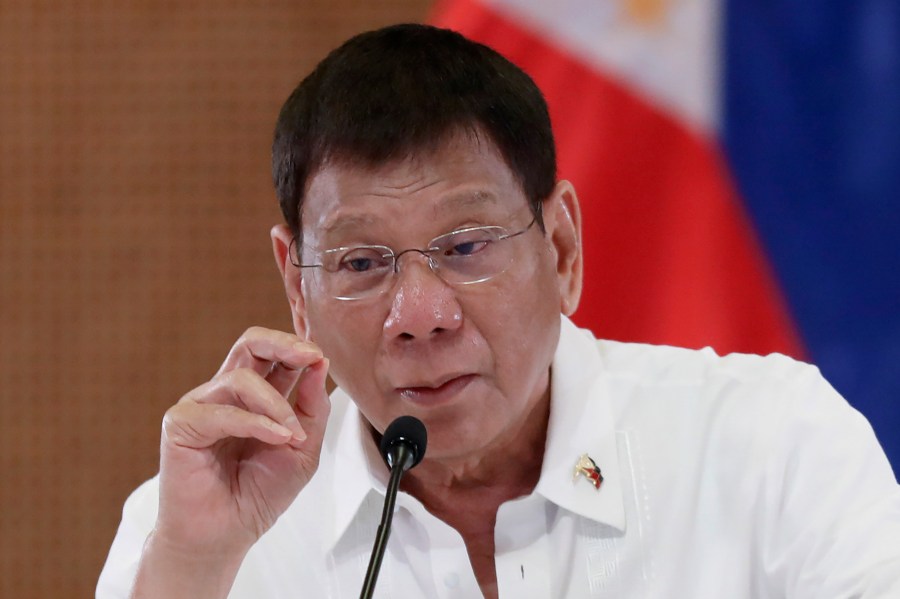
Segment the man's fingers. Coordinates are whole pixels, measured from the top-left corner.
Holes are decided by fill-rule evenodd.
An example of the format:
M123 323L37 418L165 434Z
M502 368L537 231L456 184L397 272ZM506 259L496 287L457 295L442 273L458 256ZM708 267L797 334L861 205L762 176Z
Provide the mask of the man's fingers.
M209 447L219 441L230 437L247 438L254 438L266 443L276 445L288 443L292 437L292 431L267 416L250 412L231 405L186 402L177 404L166 413L163 424L164 442L169 442L177 446L198 449Z
M242 368L230 371L199 387L185 396L182 403L216 404L227 405L265 416L290 430L296 443L302 442L306 437L306 433L300 423L292 407L281 393L254 371Z
M317 346L289 333L253 326L237 341L214 379L187 394L179 403L228 407L265 418L290 432L289 441L292 446L299 447L307 438L312 426L319 438L323 432L330 406L324 391L328 365ZM298 386L298 405L293 407L287 399L295 386ZM181 435L191 439L191 420L184 420Z
M249 368L264 376L269 373L273 364L280 363L289 368L300 370L322 358L321 350L314 344L303 340L293 334L261 327L250 327L238 340L232 348L219 370L218 375L239 368Z
M326 357L306 368L296 387L296 403L294 410L308 435L313 438L321 441L329 414L331 405L325 390L325 382L328 373L329 361Z
M272 363L265 378L270 385L286 398L288 397L304 371L304 369L298 369L280 362Z

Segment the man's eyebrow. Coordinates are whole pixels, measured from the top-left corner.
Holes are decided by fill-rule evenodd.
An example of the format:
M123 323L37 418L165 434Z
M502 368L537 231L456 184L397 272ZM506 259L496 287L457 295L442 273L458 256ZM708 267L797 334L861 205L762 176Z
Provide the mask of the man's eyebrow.
M370 214L351 214L347 215L340 215L335 218L326 224L322 229L326 235L332 235L347 230L355 230L367 228L377 223L379 219L375 216Z
M499 198L493 193L482 190L468 191L450 195L442 199L435 208L435 215L440 215L448 213L454 213L475 207L494 206L498 204ZM329 236L337 235L346 231L357 232L378 224L382 219L375 215L367 213L337 215L322 227L323 234Z
M486 205L493 206L499 203L499 198L493 193L483 190L477 190L475 191L468 191L448 196L441 201L435 210L436 213L455 212L464 209L470 209L476 207L482 207Z

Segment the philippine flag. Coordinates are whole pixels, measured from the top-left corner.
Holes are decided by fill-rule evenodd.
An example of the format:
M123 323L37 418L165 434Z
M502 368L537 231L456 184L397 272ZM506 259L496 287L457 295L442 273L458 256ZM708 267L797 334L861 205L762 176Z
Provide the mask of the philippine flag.
M584 299L574 320L606 338L759 353L780 352L817 363L834 386L870 419L896 470L900 465L900 209L896 206L900 191L900 8L892 0L861 0L856 3L736 0L444 0L436 5L430 22L459 31L499 51L532 75L547 97L558 146L559 176L573 182L582 202L586 266Z

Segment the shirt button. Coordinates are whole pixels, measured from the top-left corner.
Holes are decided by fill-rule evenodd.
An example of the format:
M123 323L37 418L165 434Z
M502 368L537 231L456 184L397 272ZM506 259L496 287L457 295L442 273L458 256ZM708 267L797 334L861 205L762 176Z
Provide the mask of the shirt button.
M458 587L459 583L459 578L458 573L452 572L445 575L444 579L444 583L447 588L453 589Z

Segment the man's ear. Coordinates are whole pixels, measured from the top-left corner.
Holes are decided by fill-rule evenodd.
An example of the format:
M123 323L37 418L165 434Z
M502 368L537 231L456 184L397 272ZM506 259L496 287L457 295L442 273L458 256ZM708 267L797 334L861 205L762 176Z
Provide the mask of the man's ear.
M568 317L574 313L579 303L582 289L583 269L581 219L580 209L575 189L570 182L564 180L558 182L550 196L544 200L543 215L547 237L556 253L556 266L560 297L560 311Z
M308 339L308 327L305 303L301 287L302 280L301 269L296 264L296 249L293 236L286 225L281 224L273 227L270 232L275 260L284 284L292 315L292 320L296 334L304 339Z

